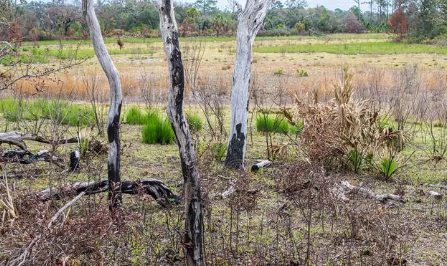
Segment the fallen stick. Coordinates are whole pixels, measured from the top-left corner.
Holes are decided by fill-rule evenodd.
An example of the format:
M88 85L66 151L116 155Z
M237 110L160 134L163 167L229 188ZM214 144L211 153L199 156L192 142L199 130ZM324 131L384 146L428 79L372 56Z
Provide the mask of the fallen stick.
M61 214L68 208L78 201L81 197L85 195L85 191L83 191L73 199L62 207L57 212L52 218L47 226L50 229L54 221L56 221Z
M345 201L349 201L350 199L345 195L348 194L360 194L367 198L373 199L382 202L382 203L388 201L386 200L390 200L404 202L406 201L401 196L392 194L377 194L375 193L371 190L367 188L352 185L348 182L346 181L342 181L338 186L333 189L333 191L336 195L339 198Z
M29 134L25 135L15 131L12 131L8 132L0 133L0 144L4 143L17 146L23 150L27 149L26 145L24 141L26 140L35 141L40 143L51 144L58 144L77 143L78 139L73 137L73 138L60 139L56 140L47 139L43 137Z
M155 179L144 179L140 181L124 181L121 185L122 189L121 193L126 194L135 195L141 193L147 194L153 197L161 206L165 207L172 203L179 203L180 198L171 191L162 181ZM108 180L99 180L101 181L83 182L77 182L70 185L58 188L48 189L42 191L37 195L43 202L51 199L57 200L80 194L84 192L85 195L89 195L107 192L109 189L109 184Z

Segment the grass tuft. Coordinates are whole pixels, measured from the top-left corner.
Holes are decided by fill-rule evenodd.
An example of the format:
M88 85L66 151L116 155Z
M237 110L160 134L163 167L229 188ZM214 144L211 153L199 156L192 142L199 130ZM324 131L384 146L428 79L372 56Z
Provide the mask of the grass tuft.
M143 127L142 132L143 143L152 144L172 144L175 139L175 135L170 123L168 119L164 119L159 116L157 112L150 112L147 116L147 121L145 126Z

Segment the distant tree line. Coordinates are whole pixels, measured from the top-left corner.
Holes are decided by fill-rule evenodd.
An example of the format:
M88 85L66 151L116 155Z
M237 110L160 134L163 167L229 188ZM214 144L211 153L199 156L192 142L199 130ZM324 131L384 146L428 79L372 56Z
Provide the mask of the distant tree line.
M353 0L353 7L348 10L336 9L332 11L322 6L308 7L306 1L302 0L273 1L259 35L277 36L284 35L317 35L335 33L388 32L396 33L399 41L405 39L415 42L419 42L436 39L442 39L446 33L447 13L447 0L373 0L367 1ZM21 40L34 41L56 39L88 39L88 33L81 10L80 1L53 0L52 2L28 2L24 0L1 0L0 5L0 39L20 44ZM97 0L95 5L102 31L105 36L116 37L154 37L160 35L157 2L150 0ZM198 0L194 3L176 3L175 13L181 36L234 36L236 30L238 6L236 0L229 0L224 10L217 8L217 0Z

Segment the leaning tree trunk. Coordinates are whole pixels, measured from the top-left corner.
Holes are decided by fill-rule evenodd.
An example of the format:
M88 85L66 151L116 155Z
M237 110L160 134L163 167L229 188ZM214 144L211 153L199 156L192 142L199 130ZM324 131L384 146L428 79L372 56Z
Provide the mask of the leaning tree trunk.
M119 208L122 202L120 172L120 148L119 125L122 101L122 95L119 74L105 46L101 31L100 26L95 13L93 4L93 0L83 0L83 10L89 29L93 47L97 58L107 77L110 88L110 94L111 98L107 124L107 132L109 144L108 159L109 202L109 206L111 210Z
M202 245L203 231L202 233L203 218L201 196L201 189L200 180L196 165L196 154L193 146L192 139L183 108L184 100L184 69L179 46L178 29L176 24L172 0L160 0L160 26L165 50L167 58L169 75L169 87L168 106L167 113L176 137L181 159L182 172L184 177L185 201L185 214L186 212L184 244L186 251L186 265L204 265Z
M231 168L244 169L244 160L246 147L248 108L248 103L249 99L248 90L250 81L252 58L252 47L255 37L263 22L272 0L249 0L246 4L244 10L238 14L237 43L237 49L236 60L233 77L233 82L231 106L231 128L226 159L226 166Z

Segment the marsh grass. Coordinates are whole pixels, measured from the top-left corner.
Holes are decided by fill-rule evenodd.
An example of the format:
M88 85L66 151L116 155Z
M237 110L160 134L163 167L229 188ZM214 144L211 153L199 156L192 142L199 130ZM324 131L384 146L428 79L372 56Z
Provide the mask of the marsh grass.
M437 54L447 54L447 49L440 47L421 44L411 44L387 42L361 42L359 43L339 43L317 44L308 44L288 45L270 46L254 47L254 52L265 53L319 53L324 52L334 54L356 55L359 54L422 54L426 53Z
M290 125L287 120L283 117L278 115L261 115L256 118L256 128L258 132L270 133L274 133L289 134L289 133L296 134L303 130L303 124L302 124L295 126Z
M146 123L142 130L142 135L143 143L150 144L171 144L174 142L175 136L174 132L168 119L161 116L155 111L148 113L146 117Z
M130 124L135 125L144 125L148 123L148 118L149 114L146 113L146 114L142 112L140 108L135 106L132 106L126 113L125 117L125 121Z
M76 126L87 126L94 122L94 115L90 107L82 104L73 104L67 101L57 100L49 100L42 98L38 98L34 100L23 100L25 99L18 100L11 97L0 99L0 113L7 121L14 122L21 120L56 119L61 123Z

